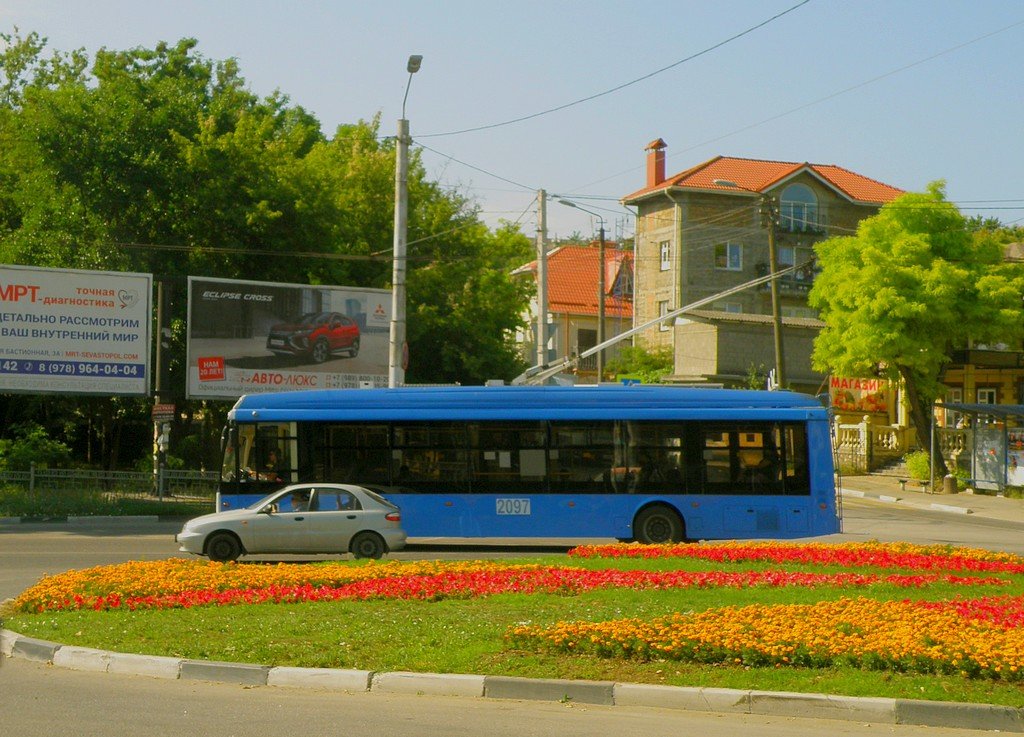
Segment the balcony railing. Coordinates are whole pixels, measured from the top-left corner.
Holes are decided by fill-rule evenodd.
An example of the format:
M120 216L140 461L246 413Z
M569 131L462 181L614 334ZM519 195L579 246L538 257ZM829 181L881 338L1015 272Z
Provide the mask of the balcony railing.
M827 232L828 220L828 211L819 206L804 203L790 202L780 202L779 212L778 231L785 232L823 234Z
M793 273L782 276L777 279L779 290L782 294L801 295L807 294L812 286L817 272L812 266L806 266ZM755 265L755 272L758 277L766 276L769 272L769 267L767 263L762 262ZM770 289L770 284L765 283L759 287L759 291L766 291ZM789 268L789 264L780 264L779 269Z

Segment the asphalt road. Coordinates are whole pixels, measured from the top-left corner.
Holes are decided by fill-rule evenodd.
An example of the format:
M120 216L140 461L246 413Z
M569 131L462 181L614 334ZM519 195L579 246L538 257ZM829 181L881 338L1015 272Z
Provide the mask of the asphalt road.
M828 720L719 714L644 708L610 707L567 703L365 693L351 694L272 687L250 688L225 684L165 680L66 670L22 660L4 660L0 672L0 691L6 706L0 720L4 734L21 737L48 737L63 733L80 737L216 735L220 737L280 737L284 735L385 735L389 737L450 737L455 734L488 737L587 737L595 735L699 735L703 737L847 737L955 737L964 737L965 730L869 724Z
M112 737L130 733L149 735L260 735L364 733L422 737L453 734L528 737L568 737L598 734L693 734L715 737L745 735L789 737L882 735L943 737L966 734L963 730L808 719L539 702L369 693L351 694L272 687L250 688L235 685L80 672L27 661L0 658L0 692L6 707L0 715L0 733L27 737L65 732L86 737ZM158 559L179 555L172 538L180 523L125 524L121 521L100 525L13 525L0 527L0 599L12 597L47 573L135 559ZM1024 554L1024 526L999 520L902 508L866 500L846 501L844 532L826 539L853 541L873 539L966 544ZM469 548L454 546L407 551L395 557L472 558L535 554L536 550L519 548Z

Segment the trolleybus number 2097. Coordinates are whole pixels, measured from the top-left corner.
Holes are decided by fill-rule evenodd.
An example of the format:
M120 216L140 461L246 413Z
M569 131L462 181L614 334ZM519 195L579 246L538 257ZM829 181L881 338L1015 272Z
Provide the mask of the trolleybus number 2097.
M531 515L530 498L496 498L496 515L514 515L527 516Z

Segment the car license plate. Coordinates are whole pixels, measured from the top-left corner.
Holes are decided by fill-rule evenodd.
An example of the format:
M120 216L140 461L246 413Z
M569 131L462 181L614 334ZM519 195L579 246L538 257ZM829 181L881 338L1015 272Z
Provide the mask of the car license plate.
M527 516L531 515L531 506L529 498L498 498L496 501L496 513L499 515L512 515Z
M269 342L270 345L275 346L283 346L285 342L281 339L271 339Z

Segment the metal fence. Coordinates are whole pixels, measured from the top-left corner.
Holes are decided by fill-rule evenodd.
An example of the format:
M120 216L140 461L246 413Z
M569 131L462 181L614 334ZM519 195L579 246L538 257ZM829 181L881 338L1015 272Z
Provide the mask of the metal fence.
M181 500L186 501L211 500L215 497L219 476L218 472L162 469L158 472L114 471L38 468L33 465L29 471L0 471L0 485L23 487L31 493L101 493L108 496L156 498L163 501Z

